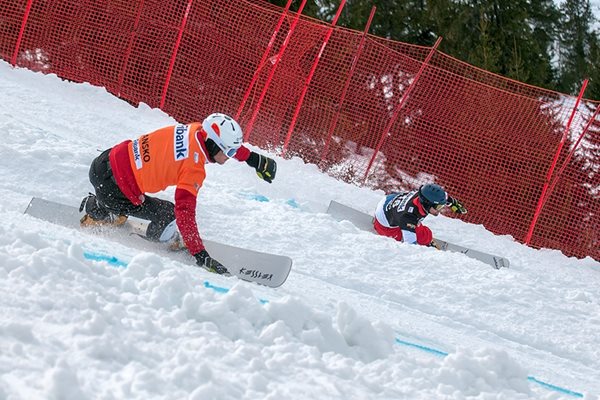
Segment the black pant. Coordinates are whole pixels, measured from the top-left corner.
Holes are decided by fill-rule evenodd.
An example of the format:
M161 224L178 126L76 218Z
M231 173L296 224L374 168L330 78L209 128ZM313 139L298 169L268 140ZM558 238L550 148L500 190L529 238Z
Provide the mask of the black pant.
M95 219L103 219L108 217L109 212L120 215L124 215L131 216L150 221L146 234L149 239L155 240L159 239L166 226L175 220L174 204L168 201L145 195L145 201L140 205L134 205L122 192L119 188L113 175L110 167L109 158L110 148L99 155L92 163L89 172L89 179L95 189L96 196L96 200L95 204L86 205L86 212Z

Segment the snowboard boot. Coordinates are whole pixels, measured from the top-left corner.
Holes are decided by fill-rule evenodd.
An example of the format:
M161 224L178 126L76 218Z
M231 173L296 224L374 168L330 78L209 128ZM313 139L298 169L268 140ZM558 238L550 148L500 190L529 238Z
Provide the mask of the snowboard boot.
M116 226L114 227L122 226L127 220L127 216L121 215L110 214L108 218L100 220L95 219L88 214L85 214L80 220L80 225L83 227L88 227L111 226Z
M81 219L79 224L83 227L122 226L127 220L127 215L119 215L109 212L98 204L96 196L91 193L82 200L79 210L80 212L85 210L85 214Z
M175 251L173 252L187 250L187 248L179 232L180 231L176 231L172 238L167 241L167 243L169 251Z
M176 220L173 220L164 228L160 234L158 241L166 244L169 251L173 251L188 250L179 231L176 224Z

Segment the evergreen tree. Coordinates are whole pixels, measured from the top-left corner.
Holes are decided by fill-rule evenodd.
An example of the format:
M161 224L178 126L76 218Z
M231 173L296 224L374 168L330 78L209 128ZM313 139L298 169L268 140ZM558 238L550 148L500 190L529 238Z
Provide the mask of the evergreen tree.
M551 0L538 0L534 1L514 0L509 2L498 0L469 0L462 3L462 8L459 13L464 28L458 38L459 42L451 44L455 56L481 68L527 83L545 87L553 88L555 78L551 64L551 46L555 37L555 32L559 17L558 11ZM444 27L439 27L439 34L444 36Z
M428 1L420 0L347 0L345 7L338 24L343 26L362 31L368 19L372 6L376 7L377 11L372 22L369 33L378 36L408 43L431 45L436 39L427 22ZM321 7L320 17L325 20L331 20L340 4L340 0L317 0Z
M591 27L595 20L591 10L591 6L589 0L566 0L560 7L562 13L559 32L559 56L560 84L559 89L568 93L575 94L579 91L582 81L593 72L590 63L590 58L592 51L597 52L597 38Z
M587 58L588 63L587 72L587 76L589 80L588 86L585 94L587 98L596 99L600 99L600 44L598 34L595 32L590 34L589 43L589 54Z
M557 83L552 63L552 45L556 39L556 30L560 15L552 0L392 0L348 0L340 24L355 29L362 30L373 4L377 9L370 33L399 41L426 46L432 45L439 35L444 38L439 49L452 56L484 69L527 83L554 89ZM324 12L321 17L329 18L339 4L339 0L320 0Z

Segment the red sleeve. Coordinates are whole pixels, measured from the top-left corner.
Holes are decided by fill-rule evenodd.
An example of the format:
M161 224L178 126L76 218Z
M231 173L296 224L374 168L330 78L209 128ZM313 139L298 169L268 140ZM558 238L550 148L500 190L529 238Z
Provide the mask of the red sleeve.
M251 152L249 149L242 145L237 151L234 157L235 158L239 161L246 161L249 157Z
M196 196L195 196L187 190L178 188L175 193L175 210L176 222L185 244L187 248L193 256L205 248L198 231L196 220L196 215L195 211L196 207Z

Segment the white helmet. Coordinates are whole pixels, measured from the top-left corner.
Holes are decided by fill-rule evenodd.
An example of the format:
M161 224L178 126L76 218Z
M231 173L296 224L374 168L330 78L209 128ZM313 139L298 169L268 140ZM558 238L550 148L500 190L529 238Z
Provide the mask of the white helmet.
M204 120L202 124L203 129L207 134L207 138L211 139L223 152L228 158L233 158L242 144L243 138L243 133L239 124L232 118L227 115L220 113L213 113Z

